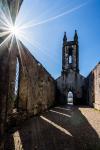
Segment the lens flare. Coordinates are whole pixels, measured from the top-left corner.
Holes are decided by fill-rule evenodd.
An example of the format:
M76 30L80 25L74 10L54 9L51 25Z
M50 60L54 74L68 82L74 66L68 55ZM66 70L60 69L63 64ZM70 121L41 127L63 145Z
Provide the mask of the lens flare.
M14 25L12 27L11 25L8 29L9 33L15 36L16 37L18 37L20 34L20 28Z

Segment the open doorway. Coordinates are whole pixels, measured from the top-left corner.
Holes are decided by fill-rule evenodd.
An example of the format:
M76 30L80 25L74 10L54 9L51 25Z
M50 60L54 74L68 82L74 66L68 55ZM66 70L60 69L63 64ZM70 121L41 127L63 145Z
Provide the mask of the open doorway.
M69 90L67 97L67 102L68 104L73 105L73 93L70 91Z

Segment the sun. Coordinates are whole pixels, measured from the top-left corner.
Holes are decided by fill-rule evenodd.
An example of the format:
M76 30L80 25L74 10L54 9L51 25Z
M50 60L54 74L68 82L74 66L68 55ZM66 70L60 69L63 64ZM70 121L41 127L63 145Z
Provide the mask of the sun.
M15 25L12 25L8 27L8 30L10 34L15 36L17 39L19 37L21 33L20 28Z

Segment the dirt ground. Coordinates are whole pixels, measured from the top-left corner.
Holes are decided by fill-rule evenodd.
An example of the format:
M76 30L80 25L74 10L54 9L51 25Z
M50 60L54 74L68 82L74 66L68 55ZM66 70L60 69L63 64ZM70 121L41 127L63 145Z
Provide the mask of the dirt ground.
M34 117L28 120L19 127L15 132L10 134L7 139L6 143L5 150L100 150L100 111L98 111L88 107L84 107L80 106L80 107L68 105L66 106L60 107L56 107L49 110L45 112L39 116Z

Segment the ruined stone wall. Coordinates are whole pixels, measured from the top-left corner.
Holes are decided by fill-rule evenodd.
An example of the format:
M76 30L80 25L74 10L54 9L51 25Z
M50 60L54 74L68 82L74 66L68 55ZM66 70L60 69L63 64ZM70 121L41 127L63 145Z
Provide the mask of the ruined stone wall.
M7 109L8 102L9 80L9 54L8 41L7 41L4 43L2 43L5 39L6 37L5 35L4 37L0 37L0 146L0 150L3 150L4 148L5 129L7 118L7 113L8 107ZM5 22L6 22L5 19L7 16L7 20L10 16L10 12L11 12L13 21L15 21L16 17L16 15L17 15L22 2L22 0L20 1L16 0L16 4L15 5L15 0L13 0L13 6L12 4L12 0L0 0L0 8L3 12L4 14L3 16L1 12L0 15L0 19ZM2 28L0 28L0 32L2 33L3 32ZM1 27L5 24L1 24L0 22L0 25ZM9 8L8 6L9 3ZM19 5L18 3L19 1ZM1 42L2 44L1 46Z
M13 107L14 103L13 99L14 95L15 81L15 71L16 59L15 55L16 51L17 50L13 51L9 49L9 45L10 41L9 41L4 44L4 45L0 47L0 136L3 136L1 137L3 138L0 137L1 138L3 142L4 141L5 135L5 130L7 122L9 117L13 112ZM3 149L3 147L1 143L1 140L0 142L2 148L0 149Z
M20 76L19 87L18 104L19 110L25 111L31 114L35 114L34 115L45 110L54 104L55 100L55 82L54 80L41 64L37 61L25 47L22 47L21 52L21 58L20 62L22 59L21 65L22 63L20 70Z
M6 119L6 109L7 99L8 83L8 52L7 47L4 47L0 49L0 150L4 149L3 148L3 146L4 142L3 144L4 137L5 129L4 130Z
M91 72L87 78L87 82L88 88L87 86L88 94L88 96L87 94L88 98L88 102L90 106L94 106L95 108L100 110L100 61L97 65Z
M86 79L87 89L87 104L93 107L94 101L95 92L94 89L94 72L91 72Z
M14 42L11 49L9 49L9 44L0 49L0 149L2 150L4 145L5 132L5 128L9 123L12 118L18 117L17 113L18 114L24 114L26 118L31 115L35 115L49 108L54 105L55 101L55 81L42 65L38 62L26 48L19 41L20 45L20 50ZM17 57L19 61L18 91L17 96L15 93L16 81L15 83L16 75L16 71ZM20 116L19 115L19 120L24 118L20 118ZM17 107L15 104L17 100ZM16 111L13 110L17 109L16 110Z
M14 43L11 50L9 54L9 62L8 64L9 68L8 75L9 73L8 95L7 110L7 114L8 118L13 115L14 109L16 109L16 111L25 113L31 115L35 115L41 112L54 105L55 101L55 81L42 65L34 58L30 52L26 49L20 41L19 44L20 49L18 49L16 43ZM19 62L19 67L18 86L18 91L17 95L15 94L16 82L15 83L16 75L16 71L17 58Z
M95 108L100 110L100 63L99 63L94 71L95 81L94 80L95 92L95 101L94 106Z
M55 81L42 65L38 62L26 48L19 41L20 49L18 49L18 48L15 42L14 42L11 49L10 50L8 45L0 51L0 86L0 139L3 139L4 135L5 125L9 123L10 118L15 117L15 114L19 112L19 113L24 114L29 115L35 115L41 112L54 105L55 101ZM15 83L16 75L16 70L17 58L19 61L19 67L18 86L18 92L16 96L15 92L16 82ZM0 145L1 147L4 143L0 141ZM17 107L15 104L17 100ZM16 109L15 113L14 109ZM18 117L21 119L23 118Z

